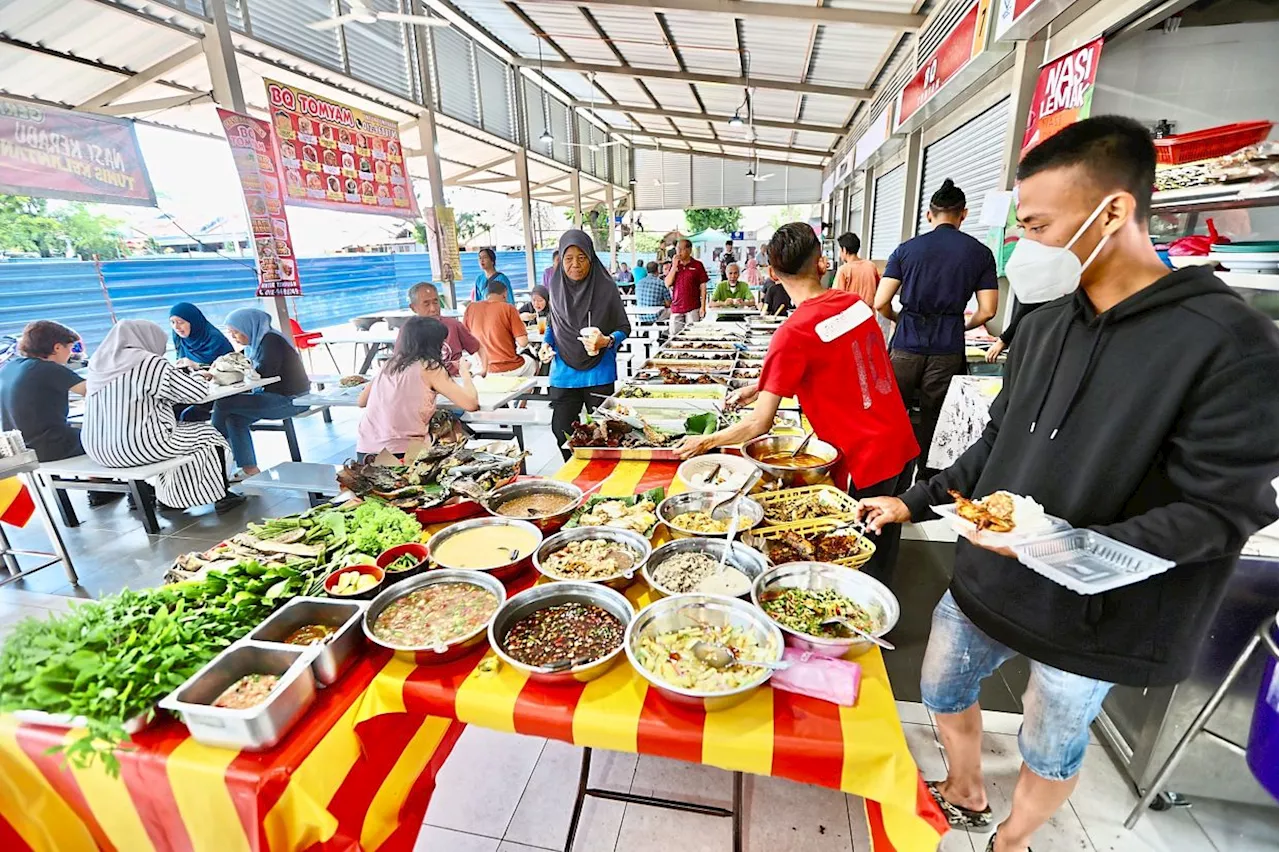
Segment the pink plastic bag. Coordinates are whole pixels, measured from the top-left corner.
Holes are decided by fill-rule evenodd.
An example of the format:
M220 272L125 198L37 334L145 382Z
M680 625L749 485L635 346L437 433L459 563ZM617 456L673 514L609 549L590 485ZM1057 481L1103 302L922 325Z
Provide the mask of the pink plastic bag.
M844 706L854 706L857 700L861 678L861 668L859 664L845 660L817 656L796 648L786 647L783 653L783 659L794 664L788 669L774 673L770 683L775 688L820 699Z

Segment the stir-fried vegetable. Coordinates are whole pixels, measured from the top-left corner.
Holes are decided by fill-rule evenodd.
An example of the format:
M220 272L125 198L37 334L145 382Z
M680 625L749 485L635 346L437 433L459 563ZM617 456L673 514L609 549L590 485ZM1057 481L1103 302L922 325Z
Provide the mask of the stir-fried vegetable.
M813 589L787 588L762 598L761 605L764 611L782 625L808 635L825 638L847 638L849 634L842 626L820 627L823 620L838 616L842 617L866 632L872 633L879 627L877 617L868 609L831 589Z

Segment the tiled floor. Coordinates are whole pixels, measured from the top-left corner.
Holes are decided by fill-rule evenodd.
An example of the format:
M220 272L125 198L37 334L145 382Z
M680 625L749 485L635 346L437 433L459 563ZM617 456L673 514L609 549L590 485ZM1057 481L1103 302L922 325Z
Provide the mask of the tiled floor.
M580 750L560 742L492 732L468 727L441 773L416 849L437 852L524 852L562 848L579 772ZM161 516L162 534L149 536L122 503L90 511L81 492L74 495L82 526L62 531L80 573L81 585L74 588L56 566L0 589L0 639L23 617L47 617L80 599L157 584L176 554L207 548L255 519L304 510L305 498L278 495L252 496L244 506L220 518L209 509ZM1101 746L1090 745L1081 783L1068 806L1036 837L1036 852L1142 852L1246 852L1277 848L1276 810L1198 800L1192 809L1147 814L1135 832L1126 832L1121 824L1135 797ZM893 638L900 649L886 658L906 732L909 745L926 778L942 777L945 766L929 713L918 703L918 673L928 630L928 615L948 580L950 547L935 530L921 529L905 537L895 585L904 613ZM749 777L746 784L747 827L746 847L749 852L830 852L869 849L861 801L837 792L776 779ZM580 852L727 851L731 837L728 820L588 798L575 847ZM694 799L724 806L731 800L728 773L653 757L597 752L591 781L594 786ZM1016 714L989 712L985 740L989 792L998 817L1006 813L1018 766ZM298 422L299 438L306 460L339 463L352 455L356 410L335 410L332 425L315 416ZM1026 666L1015 659L984 685L982 705L999 710L1019 710ZM547 428L529 431L530 472L546 475L557 470L562 461ZM282 435L256 433L255 438L263 467L288 458ZM982 852L986 837L952 832L940 847L951 852ZM14 546L45 547L44 532L34 523L27 530L10 531Z

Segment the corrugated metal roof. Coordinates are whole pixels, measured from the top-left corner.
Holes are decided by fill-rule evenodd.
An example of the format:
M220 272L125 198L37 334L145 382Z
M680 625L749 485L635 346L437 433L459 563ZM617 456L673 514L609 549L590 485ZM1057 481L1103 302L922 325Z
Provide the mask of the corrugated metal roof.
M122 10L89 0L24 0L0 5L0 32L13 39L74 56L136 71L150 66L189 45L192 38L178 31L149 24ZM6 83L12 69L5 65Z
M519 18L510 9L503 0L467 0L461 7L464 13L487 31L496 39L522 55L536 58L538 50L539 40ZM556 58L554 51L550 51L544 46L544 55L548 58Z
M749 70L752 75L772 79L801 81L805 74L814 25L807 22L773 18L747 18L742 21L743 47L749 54Z
M699 107L688 84L677 81L656 79L644 81L661 106L669 108L685 110L698 110Z
M592 15L611 37L614 45L632 65L650 68L662 68L674 70L678 68L653 11L635 9L592 8Z
M521 10L540 26L549 38L553 41L575 61L602 64L619 64L617 58L575 5L526 4Z
M827 26L820 27L814 43L812 60L809 77L810 81L838 85L850 85L862 87L870 83L881 59L893 43L895 34L882 29L872 29L849 25L843 26Z
M723 16L712 16L689 12L666 12L665 16L669 28L687 66L708 73L738 74L740 70L737 40L731 18Z
M824 94L811 94L805 96L801 119L806 122L824 124L843 124L852 110L856 102L850 99Z

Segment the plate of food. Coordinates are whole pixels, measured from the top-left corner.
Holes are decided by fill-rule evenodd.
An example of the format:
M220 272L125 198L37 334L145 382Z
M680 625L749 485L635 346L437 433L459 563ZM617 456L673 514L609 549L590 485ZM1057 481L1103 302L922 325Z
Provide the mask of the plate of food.
M564 529L593 526L606 526L636 532L647 537L652 535L659 521L656 511L658 505L665 498L665 488L656 488L641 494L621 497L596 495L589 498L585 505L576 511L565 525Z
M856 568L866 563L875 551L875 544L862 534L853 522L831 519L817 519L779 526L757 528L742 537L743 543L760 550L774 566L793 562L823 562Z
M1001 490L977 500L970 499L952 489L949 493L956 502L930 507L936 514L952 519L953 529L960 534L974 534L977 543L1004 546L1036 540L1071 528L1069 522L1045 512L1042 506L1032 498Z
M832 486L823 484L761 493L754 497L764 510L766 523L773 525L783 525L815 519L828 518L839 520L849 520L855 517L857 501L846 493Z

